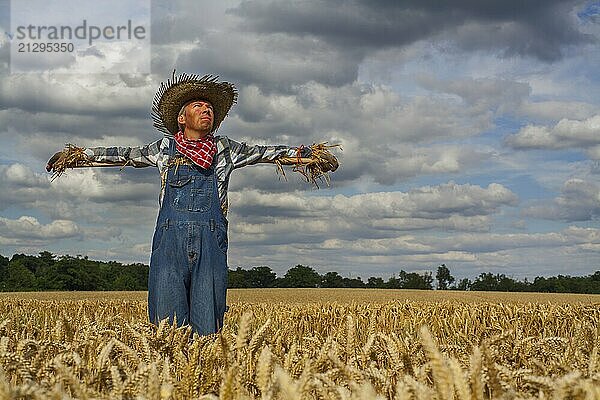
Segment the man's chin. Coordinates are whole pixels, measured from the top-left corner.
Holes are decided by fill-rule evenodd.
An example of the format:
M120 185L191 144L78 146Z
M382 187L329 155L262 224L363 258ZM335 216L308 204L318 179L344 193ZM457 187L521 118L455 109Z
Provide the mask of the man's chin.
M200 131L204 131L208 132L212 131L212 124L204 124L202 123L194 127L195 130Z

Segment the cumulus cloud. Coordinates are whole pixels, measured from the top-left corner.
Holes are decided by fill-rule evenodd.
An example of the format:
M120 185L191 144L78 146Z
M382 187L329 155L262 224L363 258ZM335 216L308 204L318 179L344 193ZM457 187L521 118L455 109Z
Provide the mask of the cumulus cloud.
M270 107L265 110L269 120L250 126L242 123L239 130L236 123L233 130L244 132L251 127L252 133L271 132L281 133L282 125L286 127L287 132L301 136L322 134L328 132L347 132L362 142L373 142L373 135L379 138L382 147L387 147L390 143L407 142L429 142L442 138L471 136L490 126L489 116L482 116L460 103L429 96L425 96L403 99L390 87L379 85L354 83L340 88L335 88L315 83L308 83L298 87L295 96L267 96Z
M53 189L57 192L65 194L60 198L76 198L80 201L89 201L95 203L103 203L108 202L116 204L123 202L142 202L150 199L154 200L160 188L150 183L140 183L128 182L123 175L114 170L115 173L106 173L102 174L98 173L92 169L86 169L81 171L72 171L53 182Z
M523 248L543 248L567 246L568 247L593 244L600 244L600 230L592 228L582 228L571 226L559 232L539 233L513 233L501 234L488 232L475 234L467 232L454 234L450 237L441 237L437 235L425 235L421 236L407 235L390 238L359 239L350 241L337 239L326 240L317 248L324 249L337 249L362 254L396 255L405 254L419 255L444 254L462 254L464 258L472 257L476 253L488 253Z
M276 259L279 264L286 267L277 271L283 272L290 267L295 259L301 259L322 272L334 269L355 276L389 276L401 270L433 270L442 263L448 264L455 275L473 277L481 272L493 271L519 277L534 277L541 270L549 274L582 274L589 270L589 263L600 251L600 229L570 226L560 231L543 233L506 233L502 234L490 232L458 232L450 236L435 234L403 233L387 238L329 238L319 243L290 243L267 246L243 242L234 237L233 258L243 265L260 265L264 259Z
M0 198L7 202L6 206L11 201L31 201L51 195L55 196L59 199L74 198L81 200L89 200L100 203L105 202L115 202L133 200L138 201L148 197L153 197L157 192L157 188L150 184L144 183L134 184L130 182L125 182L126 176L118 173L118 169L114 169L114 173L105 173L92 169L67 170L60 178L50 183L50 174L35 172L30 168L20 163L8 165L0 165L0 183L7 190L3 190Z
M0 165L0 186L4 189L0 191L0 209L5 209L11 206L16 206L30 204L38 199L43 198L50 186L47 178L40 174L35 174L29 167L19 163L9 165Z
M524 216L551 220L574 221L588 221L597 220L600 216L600 186L597 182L584 180L577 178L573 178L566 181L561 189L561 194L550 202L542 201L538 204L527 207L523 211Z
M0 182L4 183L3 187L9 191L23 189L29 189L37 187L48 187L48 182L43 175L33 173L30 168L20 163L17 163L6 166L0 166Z
M569 101L548 100L544 101L524 101L520 106L519 114L532 118L550 121L554 121L558 119L573 119L584 120L593 117L597 111L597 107L593 104L579 101Z
M48 174L35 172L23 164L13 164L6 166L0 165L0 185L3 189L0 193L0 210L11 208L36 210L53 219L65 219L91 223L105 222L122 226L151 225L155 217L160 187L158 173L153 182L138 182L127 179L128 173L132 176L132 170L120 174L116 168L112 173L89 169L69 171L52 183Z
M383 158L379 160L375 157L369 161L373 163L372 167L367 169L372 174L375 181L384 184L392 184L400 180L417 176L443 174L457 174L465 172L491 159L494 155L492 150L474 146L469 149L461 146L435 145L424 147L407 145L397 151L396 155ZM390 146L391 150L396 146Z
M467 184L461 185L451 182L443 185L421 187L405 192L388 192L357 194L350 196L341 195L327 196L307 196L297 192L276 194L249 190L231 193L231 209L234 219L241 220L231 228L239 240L255 243L265 241L280 243L297 240L301 242L323 240L331 236L339 238L390 237L402 232L437 229L444 231L488 231L490 226L490 216L498 212L505 206L515 206L519 200L515 194L502 185L493 183L485 187ZM289 220L302 227L300 231L290 230Z
M441 80L431 76L420 76L418 79L422 86L429 89L458 96L471 106L478 112L487 112L491 111L498 114L513 113L517 110L523 101L529 97L531 90L530 86L526 83L503 79L467 79Z
M47 224L40 223L36 218L29 216L22 216L15 220L0 217L0 243L4 245L38 245L48 243L60 239L75 237L80 234L80 230L77 224L72 221L66 220L55 220Z
M372 148L362 145L351 139L338 140L343 146L343 151L332 149L340 161L342 166L335 173L330 175L332 179L331 188L324 183L320 183L321 190L334 190L338 188L353 185L357 180L366 178L385 186L390 186L398 182L419 176L453 174L457 175L475 169L495 157L495 152L491 148L473 146L471 149L460 146L441 145L419 146L390 144L384 152L378 152L379 148ZM298 174L285 167L286 174L283 178L272 165L263 165L237 170L233 172L230 188L234 191L253 189L273 192L310 191L315 188ZM333 138L330 142L336 142Z
M550 149L554 150L558 149L575 148L586 149L591 148L587 155L595 159L596 153L595 147L600 145L600 115L596 115L584 120L578 120L562 119L552 127L547 126L529 125L523 128L514 134L507 136L505 141L507 145L517 149Z
M294 194L282 195L275 195L257 192L244 193L240 198L242 205L241 209L249 210L257 206L268 206L272 213L283 212L306 216L315 216L314 212L325 213L332 211L338 215L362 219L381 218L413 217L431 219L436 219L445 215L454 214L468 216L489 214L502 205L516 205L518 199L516 195L505 187L499 184L493 183L486 188L475 185L466 184L462 185L451 182L443 185L421 187L405 192L389 192L358 194L350 196L338 195L331 197L322 196L302 197Z
M490 112L497 116L507 115L520 117L524 116L535 120L554 121L561 119L571 119L576 118L584 120L594 117L597 107L593 104L580 101L569 101L532 99L532 85L528 82L495 78L478 78L443 80L434 76L421 74L415 78L421 86L436 93L443 93L453 95L458 97L473 109L474 113L478 112L483 113Z
M95 74L86 75L68 74L14 74L7 78L0 79L0 101L3 105L2 109L14 108L34 112L44 112L100 116L142 117L147 118L152 96L158 85L148 77L146 90L137 90L133 91L123 90L126 86L125 82L117 74L104 74L101 79Z
M239 106L221 130L236 140L259 144L285 143L295 145L326 141L343 145L343 152L339 153L343 167L336 172L337 183L350 182L367 175L378 183L389 185L419 174L459 173L489 158L493 152L489 149L473 147L470 151L463 147L448 145L436 145L436 141L474 136L492 125L492 113L481 113L475 106L466 106L459 100L438 98L434 96L421 96L414 98L401 98L392 88L380 85L354 83L340 88L329 87L314 82L298 86L296 94L263 93L257 86L242 87Z

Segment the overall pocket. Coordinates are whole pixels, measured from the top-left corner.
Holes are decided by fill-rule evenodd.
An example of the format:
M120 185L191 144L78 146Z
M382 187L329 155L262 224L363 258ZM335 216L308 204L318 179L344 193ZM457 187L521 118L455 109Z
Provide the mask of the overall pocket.
M212 192L212 182L207 177L200 175L196 176L186 175L175 175L168 183L172 192L172 205L174 209L180 211L205 212L209 210L211 205Z
M153 236L152 245L151 251L152 253L156 251L161 247L165 233L166 228L167 230L168 223L164 223L159 226L157 225Z
M215 236L217 244L219 248L222 252L226 254L228 249L228 241L227 228L220 225L217 225L215 231Z

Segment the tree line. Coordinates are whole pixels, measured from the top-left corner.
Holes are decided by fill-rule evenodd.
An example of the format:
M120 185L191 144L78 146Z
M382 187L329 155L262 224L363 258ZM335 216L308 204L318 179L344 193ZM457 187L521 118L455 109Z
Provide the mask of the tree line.
M15 254L10 260L0 254L0 291L106 291L129 290L147 290L148 276L148 266L140 263L128 264L124 265L113 261L109 262L93 261L85 257L68 255L57 257L46 251L42 251L38 256Z
M268 266L259 266L249 269L237 268L228 272L229 288L360 288L449 290L575 293L590 293L600 294L600 270L591 275L575 277L562 275L551 277L537 277L533 280L517 280L504 274L482 273L473 280L466 278L455 280L446 264L437 267L435 280L432 272L417 273L402 271L386 280L380 277L370 277L364 282L361 277L350 278L343 277L336 272L327 272L322 275L309 266L297 265L289 269L283 277L278 277ZM19 254L15 254L10 259L0 255L0 291L105 291L128 290L147 290L149 266L141 263L125 264L113 261L107 262L90 260L86 257L65 255L58 257L44 250L38 256Z

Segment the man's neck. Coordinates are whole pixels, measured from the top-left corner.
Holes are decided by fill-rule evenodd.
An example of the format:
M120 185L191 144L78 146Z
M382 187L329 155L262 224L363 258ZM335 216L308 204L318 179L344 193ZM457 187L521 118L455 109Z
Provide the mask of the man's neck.
M211 131L205 131L190 129L186 128L184 131L184 138L188 140L198 140L203 138L208 135Z

